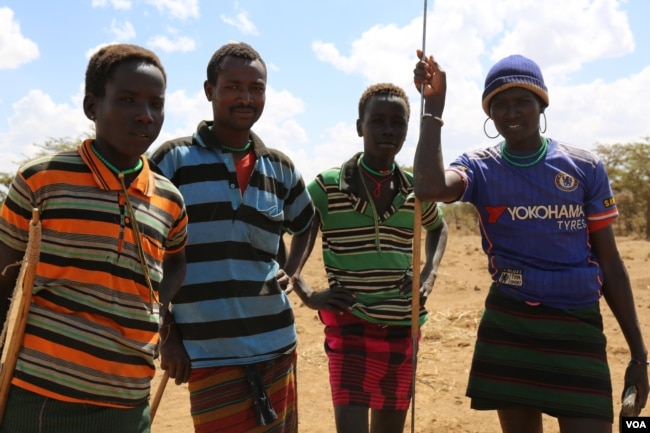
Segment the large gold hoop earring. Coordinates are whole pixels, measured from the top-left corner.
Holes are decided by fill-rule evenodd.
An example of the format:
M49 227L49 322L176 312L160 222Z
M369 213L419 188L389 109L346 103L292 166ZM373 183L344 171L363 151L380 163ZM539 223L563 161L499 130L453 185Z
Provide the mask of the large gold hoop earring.
M500 135L498 131L497 132L495 136L490 136L487 132L486 128L487 122L492 118L488 117L485 121L483 127L484 133L488 138L493 139L497 138Z
M541 112L540 115L540 116L544 118L544 126L543 131L541 127L541 123L540 121L540 125L539 129L542 134L546 132L547 128L547 120L545 114L545 112Z

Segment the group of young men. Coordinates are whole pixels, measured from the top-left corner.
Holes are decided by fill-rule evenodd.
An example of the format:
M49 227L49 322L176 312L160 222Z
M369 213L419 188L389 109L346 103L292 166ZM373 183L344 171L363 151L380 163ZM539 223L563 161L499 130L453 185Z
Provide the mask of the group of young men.
M404 143L411 111L405 90L390 83L373 84L360 95L357 127L364 149L306 183L289 157L265 144L251 129L264 111L267 68L259 53L246 43L229 43L219 48L208 62L204 93L212 106L213 120L200 122L194 134L165 142L147 159L144 154L160 132L164 119L165 71L156 54L139 46L118 44L101 48L90 60L86 73L84 113L95 124L96 134L76 150L40 158L21 166L0 213L0 267L8 270L0 278L0 318L6 317L20 262L27 246L31 209L40 211L43 236L25 335L15 367L0 432L150 432L149 395L157 350L161 366L177 384L187 383L195 432L296 432L298 428L296 364L297 335L289 295L294 290L306 306L318 310L323 325L337 432L402 432L412 394L414 343L411 324L412 295L420 298L419 326L427 320L425 303L433 287L449 234L441 210L419 176L427 170L416 164L416 178L394 162ZM445 91L444 72L431 62L419 62L415 72L416 86L427 83L427 106L418 150L439 142ZM415 185L422 193L421 223L426 232L426 255L419 287L413 287L412 246L416 206ZM316 291L300 276L320 232L328 288ZM636 362L645 364L645 347L631 324L627 329ZM647 376L635 376L644 406L647 393ZM449 202L460 198L461 186L443 194ZM291 243L285 255L283 233L291 233ZM493 402L482 395L486 407Z

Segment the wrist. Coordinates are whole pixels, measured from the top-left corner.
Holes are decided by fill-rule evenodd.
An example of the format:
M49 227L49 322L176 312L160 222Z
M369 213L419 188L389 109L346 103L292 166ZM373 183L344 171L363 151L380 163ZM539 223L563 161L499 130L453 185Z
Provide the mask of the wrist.
M174 324L176 323L172 312L165 308L161 315L161 322L163 326L168 325Z
M634 366L645 367L647 368L650 363L646 360L642 360L633 358L629 361L628 366Z
M307 296L311 294L312 290L310 286L306 282L299 274L294 274L291 278L293 289L302 299L305 295Z
M445 124L443 120L440 116L436 116L431 113L426 112L422 114L422 120L431 120L439 124L440 128L441 127Z

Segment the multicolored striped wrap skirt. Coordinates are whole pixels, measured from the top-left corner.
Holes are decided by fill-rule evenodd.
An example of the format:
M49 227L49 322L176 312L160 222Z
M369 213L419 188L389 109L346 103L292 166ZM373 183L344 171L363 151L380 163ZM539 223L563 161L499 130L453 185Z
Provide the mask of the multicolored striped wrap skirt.
M191 374L188 386L190 397L191 413L196 433L214 433L218 432L239 433L296 433L298 429L296 368L297 354L294 352L269 361L247 366L234 366L194 369Z
M606 338L603 332L603 324L598 303L590 307L573 310L559 309L541 305L534 306L509 297L493 284L485 303L485 308L479 327L466 395L471 398L471 407L480 410L491 410L515 407L531 407L555 417L590 418L613 420L612 387L606 352Z
M339 315L322 309L319 314L325 326L325 350L328 357L331 391L334 406L354 405L377 409L408 410L412 392L412 342L410 326L383 326L370 323L349 313Z

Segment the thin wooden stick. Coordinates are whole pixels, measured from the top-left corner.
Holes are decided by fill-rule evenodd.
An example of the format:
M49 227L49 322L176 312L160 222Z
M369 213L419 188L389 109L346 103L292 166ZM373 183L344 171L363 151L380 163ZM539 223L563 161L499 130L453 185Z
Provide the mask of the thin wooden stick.
M411 433L415 433L415 418L417 359L419 348L419 330L420 290L420 268L421 246L421 223L422 203L416 196L414 210L413 243L412 268L413 273L412 284L411 327L412 349L412 386L411 409ZM426 35L427 17L427 0L424 0L423 5L422 55L422 60L425 60ZM424 83L423 81L420 93L420 131L422 127L421 122L424 106Z
M421 246L421 217L422 205L420 199L416 198L415 199L413 239L412 270L413 268L412 287L411 316L412 361L412 385L411 408L411 432L415 432L415 406L417 359L419 348L419 322L420 300L420 268Z
M28 242L24 258L16 285L15 295L21 293L20 302L15 324L11 334L9 344L5 346L6 357L5 361L1 368L0 375L0 425L2 422L8 398L10 385L13 375L19 353L22 346L25 328L31 302L36 266L39 260L41 237L41 225L39 217L39 210L35 208L32 211L32 219L30 225Z
M158 408L160 403L168 381L169 379L169 374L167 370L165 370L163 375L159 384L152 400L150 404L150 418L152 424Z

